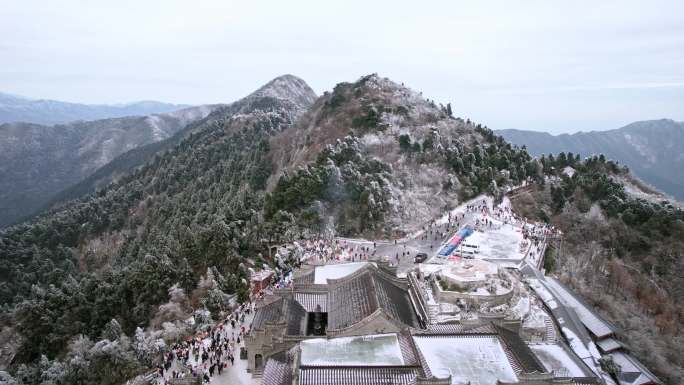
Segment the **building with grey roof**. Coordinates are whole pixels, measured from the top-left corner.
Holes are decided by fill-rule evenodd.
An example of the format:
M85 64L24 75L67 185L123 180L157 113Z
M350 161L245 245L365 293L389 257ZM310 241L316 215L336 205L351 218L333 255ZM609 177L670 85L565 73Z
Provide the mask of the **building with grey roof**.
M250 331L245 340L248 356L248 369L258 375L263 370L268 358L291 348L302 340L322 336L353 336L397 332L421 326L408 291L407 281L393 276L390 272L375 264L365 264L359 268L355 268L349 275L341 278L327 279L327 284L317 284L311 279L312 271L301 275L302 279L295 279L295 283L291 288L278 290L257 309Z
M520 334L521 323L494 317L444 324L426 324L420 310L420 295L409 278L397 278L391 269L381 263L367 263L325 269L317 276L316 266L306 268L296 274L290 288L277 290L258 307L249 333L245 339L249 371L255 376L261 376L263 385L369 385L404 384L409 385L494 384L602 384L601 380L593 374L573 352L559 341L552 347L542 346L533 351ZM572 360L573 368L564 371L563 366Z
M307 339L287 350L270 357L264 369L262 380L262 385L367 385L405 384L410 385L505 384L570 385L575 384L599 385L599 379L591 376L559 377L548 371L516 333L492 324L476 326L456 327L442 327L407 330L397 333L357 336Z

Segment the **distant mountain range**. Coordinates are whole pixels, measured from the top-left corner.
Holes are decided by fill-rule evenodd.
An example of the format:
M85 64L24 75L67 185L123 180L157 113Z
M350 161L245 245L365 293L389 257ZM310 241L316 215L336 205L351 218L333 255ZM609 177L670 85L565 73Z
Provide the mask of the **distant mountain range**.
M684 199L684 123L666 119L635 122L622 128L606 131L596 131L571 134L553 135L543 132L509 129L495 131L508 141L519 146L525 145L532 155L537 155L564 152L579 153L583 157L595 154L603 154L609 159L617 160L626 165L640 178L662 191L681 201Z
M123 104L105 105L72 103L52 100L38 99L32 99L0 92L0 123L25 122L48 125L64 123L80 120L84 121L109 118L146 115L169 112L189 107L188 105L171 104L154 101L145 101Z
M221 105L196 106L168 113L88 121L81 121L51 126L47 126L30 123L10 123L0 125L0 227L10 224L42 208L63 190L81 181L123 153L148 144L159 142L171 137L190 123L204 118Z

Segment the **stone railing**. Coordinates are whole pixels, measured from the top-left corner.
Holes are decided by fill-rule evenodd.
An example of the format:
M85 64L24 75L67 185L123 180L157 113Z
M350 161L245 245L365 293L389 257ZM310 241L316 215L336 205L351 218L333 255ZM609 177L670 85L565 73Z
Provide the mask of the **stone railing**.
M437 282L434 279L431 283L437 302L446 302L456 304L461 299L471 303L480 304L488 303L496 305L500 305L508 302L515 293L512 289L505 293L484 295L478 294L443 290Z
M409 284L409 294L419 315L423 320L425 325L430 324L431 321L428 310L426 294L424 293L423 289L415 276L413 272L409 272L407 276Z

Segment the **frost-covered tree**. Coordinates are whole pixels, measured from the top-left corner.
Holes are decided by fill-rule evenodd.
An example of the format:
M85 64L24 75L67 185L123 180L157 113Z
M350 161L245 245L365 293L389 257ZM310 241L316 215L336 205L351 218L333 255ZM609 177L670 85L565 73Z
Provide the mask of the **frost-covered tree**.
M136 358L128 337L122 335L118 340L112 341L105 339L96 343L90 350L91 362L89 369L99 379L99 383L103 385L112 385L119 384L121 379L133 377L138 372L143 369L140 362Z
M58 385L67 384L68 370L68 365L60 361L56 360L52 361L48 360L46 356L42 356L39 365L40 369L41 385Z
M139 362L148 367L153 366L154 362L160 357L160 353L167 349L167 345L161 338L157 338L157 333L145 333L142 328L138 327L135 331L132 347Z
M0 385L21 385L19 381L18 381L8 373L5 371L0 371Z
M116 319L112 319L105 327L102 333L102 338L112 341L116 341L124 334L121 326Z
M169 297L169 302L159 306L158 310L151 322L152 327L157 328L166 322L172 322L180 320L184 320L190 317L191 311L190 301L182 288L177 283L168 289Z

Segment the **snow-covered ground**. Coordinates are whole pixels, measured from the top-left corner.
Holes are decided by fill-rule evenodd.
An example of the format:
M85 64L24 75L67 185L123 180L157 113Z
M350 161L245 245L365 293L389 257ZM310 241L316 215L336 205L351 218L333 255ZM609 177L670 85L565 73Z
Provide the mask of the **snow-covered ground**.
M558 344L532 344L528 346L535 353L546 369L553 372L557 377L582 377L587 375L572 357L568 351Z
M511 310L517 317L521 319L525 318L530 311L530 297L526 295L525 296L519 297L516 303L512 307L511 305Z
M431 264L419 264L418 267L421 272L426 275L438 272L444 277L453 282L472 282L483 281L488 278L496 275L498 271L497 265L483 260L468 260L462 259L457 261L448 261L445 265Z
M646 186L645 182L641 182L644 184L644 188L643 188L628 178L620 176L613 177L613 179L622 184L627 195L633 198L645 200L652 203L659 203L666 200L675 205L682 207L683 205L676 200L658 191L654 188L650 191L646 190L651 186Z
M480 337L414 337L417 346L423 355L433 375L443 378L452 375L452 384L459 384L468 382L473 385L495 384L499 381L506 382L518 382L517 377L506 356L498 337L486 336Z
M528 278L528 282L530 286L545 304L552 310L557 308L558 304L555 298L538 279L532 278Z
M316 366L341 365L375 366L394 365L403 365L404 361L396 334L382 334L353 337L344 337L328 339L324 338L309 339L301 342L301 364Z
M453 253L464 257L489 260L507 268L519 268L526 259L534 265L538 267L545 246L543 241L536 245L524 237L523 231L540 236L548 231L547 227L538 223L529 223L518 217L512 212L510 200L505 196L499 205L494 205L492 197L483 195L468 201L440 217L435 223L440 224L448 223L450 218L459 220L461 227L468 226L475 229L474 233L467 237ZM443 263L447 258L436 255L429 262Z
M480 195L472 199L462 203L455 208L449 211L434 222L439 225L443 225L448 222L450 217L453 218L460 217L468 212L467 207L478 204L484 204L491 210L493 203L493 198L490 196L484 195Z
M503 225L498 228L485 229L485 231L476 231L468 238L466 243L470 245L476 245L479 252L472 255L476 258L499 260L518 262L524 259L527 249L521 249L520 245L523 240L523 236L519 228L509 225Z

